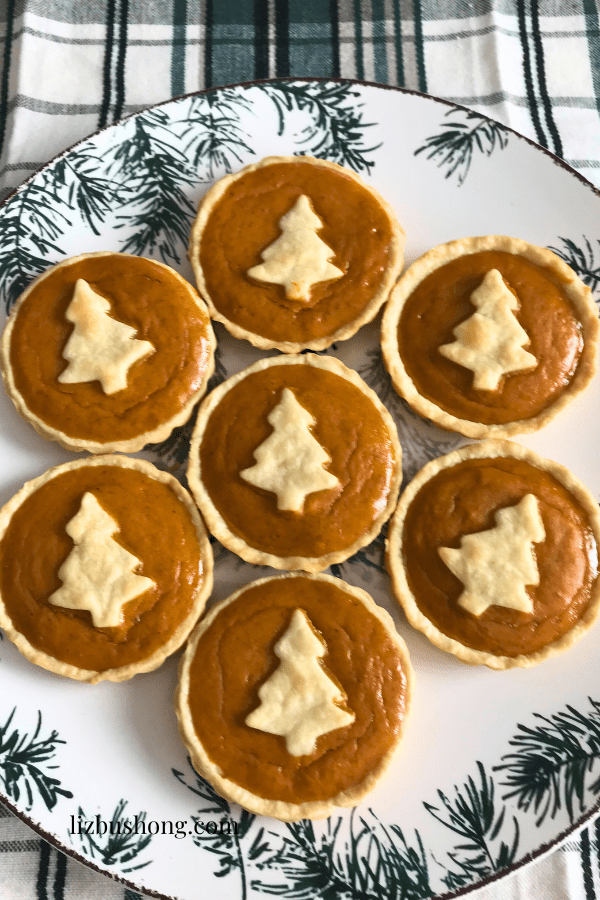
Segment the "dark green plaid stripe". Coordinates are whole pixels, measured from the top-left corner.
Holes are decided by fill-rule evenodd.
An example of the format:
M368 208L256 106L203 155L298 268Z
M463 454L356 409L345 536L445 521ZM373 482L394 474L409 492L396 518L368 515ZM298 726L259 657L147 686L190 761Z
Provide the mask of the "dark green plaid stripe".
M10 68L11 68L12 54L13 30L15 11L15 4L14 0L8 0L6 8L6 25L4 41L4 54L1 77L0 88L0 155L2 151L5 138L8 113Z
M173 7L173 33L171 63L171 92L172 96L177 96L185 93L185 57L186 35L187 5L186 0L175 0Z
M583 0L583 11L585 15L586 23L586 31L591 67L593 82L593 86L596 99L596 108L600 114L600 21L599 8L596 0Z

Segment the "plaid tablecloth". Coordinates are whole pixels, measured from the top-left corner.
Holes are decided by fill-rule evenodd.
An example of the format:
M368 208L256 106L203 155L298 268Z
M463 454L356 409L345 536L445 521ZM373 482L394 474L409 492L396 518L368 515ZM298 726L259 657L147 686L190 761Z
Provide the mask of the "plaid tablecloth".
M99 128L137 110L177 95L211 86L271 77L294 76L342 77L403 86L442 97L494 117L556 153L600 188L600 10L596 0L277 0L17 0L1 0L0 9L3 54L0 67L0 198L55 154ZM0 806L0 900L133 900L140 895L86 869L49 846ZM600 898L600 827L597 822L550 856L477 895L478 900L529 898L572 900Z

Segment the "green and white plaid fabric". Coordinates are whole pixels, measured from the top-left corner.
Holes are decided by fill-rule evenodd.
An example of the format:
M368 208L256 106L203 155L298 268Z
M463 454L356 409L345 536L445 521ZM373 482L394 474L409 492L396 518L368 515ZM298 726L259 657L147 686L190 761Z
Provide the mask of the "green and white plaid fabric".
M0 93L0 189L4 195L40 165L78 139L136 110L178 95L207 87L270 77L319 76L367 80L427 92L488 114L559 155L593 182L600 186L600 9L594 0L368 0L85 0L4 0L0 7L4 45Z
M316 76L366 80L431 93L495 118L557 154L600 188L600 11L597 0L264 0L4 0L0 5L0 35L3 51L0 67L0 197L4 196L50 158L83 137L128 114L171 97L209 87L271 77ZM140 896L62 856L0 806L0 899L11 900L132 900ZM483 900L507 900L519 897L572 900L600 898L600 827L597 823L551 857L476 895Z

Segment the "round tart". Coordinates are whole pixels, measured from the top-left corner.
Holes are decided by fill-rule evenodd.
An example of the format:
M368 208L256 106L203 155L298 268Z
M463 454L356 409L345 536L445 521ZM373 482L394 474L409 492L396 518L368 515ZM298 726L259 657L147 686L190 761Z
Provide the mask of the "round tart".
M192 498L170 474L158 470L147 461L107 455L66 463L29 482L0 510L0 627L29 660L51 671L83 682L122 681L154 669L182 645L201 614L212 587L212 554L206 532Z
M319 350L352 336L360 327L375 317L402 269L405 236L390 205L352 171L327 161L304 156L300 157L268 157L218 181L202 199L192 231L189 254L200 293L207 302L212 317L225 325L234 337L243 338L263 349L276 348L292 354L305 349Z
M176 705L181 732L197 771L212 783L219 794L251 811L287 821L328 817L337 806L355 806L370 791L387 767L401 739L411 698L413 674L407 650L388 613L378 607L366 592L326 575L289 575L255 581L212 608L191 636L181 663Z
M102 453L112 451L135 452L147 444L167 439L173 428L185 423L203 393L214 367L214 337L208 312L193 287L171 268L155 261L121 253L97 252L65 260L36 278L20 297L6 325L2 341L1 364L6 389L20 414L44 437L56 441L68 450Z
M443 427L473 438L500 437L535 431L549 422L569 401L586 387L596 370L599 319L589 290L564 261L548 250L513 238L494 235L462 239L438 246L417 260L398 281L385 311L382 324L383 357L396 390L419 413Z
M394 509L401 481L401 450L393 420L376 395L355 372L335 358L304 354L263 359L217 386L201 405L191 443L188 471L189 485L210 531L223 545L247 561L282 569L297 569L316 572L342 561L373 540Z
M405 490L390 525L387 548L387 560L394 592L410 622L436 645L469 664L484 664L492 668L530 667L571 647L591 626L599 614L598 545L600 541L600 519L597 503L587 489L564 467L520 445L505 440L492 440L459 449L426 465Z

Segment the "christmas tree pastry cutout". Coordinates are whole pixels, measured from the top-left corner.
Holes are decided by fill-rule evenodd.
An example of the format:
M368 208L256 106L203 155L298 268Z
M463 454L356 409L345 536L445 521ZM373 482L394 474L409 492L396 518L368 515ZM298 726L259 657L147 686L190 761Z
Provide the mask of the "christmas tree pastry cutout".
M297 400L291 388L284 388L281 399L266 419L274 430L270 436L254 450L255 465L240 472L240 476L250 484L276 494L278 509L298 512L302 511L306 497L316 491L335 488L339 483L339 479L323 467L332 460L309 430L315 423L315 419Z
M113 318L110 314L110 303L93 289L85 280L80 278L76 282L72 299L66 311L66 319L74 324L74 328L67 342L62 355L69 365L58 377L59 382L72 384L99 380L105 394L110 395L126 388L129 370L133 364L155 350L149 341L136 339L134 328Z
M155 582L149 578L132 572L141 562L111 537L120 529L114 519L102 508L93 494L87 491L83 497L79 511L69 522L66 527L67 534L73 539L75 546L62 565L58 573L63 585L48 598L50 603L64 608L90 611L94 627L118 627L122 622L122 608L126 603L155 586Z
M281 663L275 671L261 686L258 692L261 704L245 718L246 724L261 731L285 737L287 751L293 756L309 755L315 751L318 737L351 724L355 719L355 714L338 706L347 699L343 691L329 676L318 660L327 652L324 643L316 634L305 612L296 608L285 633L276 644L274 650Z
M279 223L282 233L275 241L262 251L262 263L249 269L247 274L260 281L284 286L287 299L308 302L312 288L315 284L344 276L344 272L330 262L334 252L317 234L324 224L312 208L309 198L302 194L291 209L280 219Z
M500 509L495 516L495 526L487 530L462 537L459 549L441 547L437 549L444 563L463 584L465 589L458 598L458 604L475 616L479 616L494 604L526 613L533 613L533 603L526 590L526 585L535 586L539 584L539 574L533 551L533 544L539 543L545 539L545 532L536 497L527 493L518 504Z
M470 299L477 309L475 313L458 325L453 332L457 341L439 347L439 352L449 359L473 371L473 388L480 390L497 390L504 375L512 372L529 370L537 365L536 357L522 348L529 342L529 337L518 321L513 312L518 309L518 300L506 285L499 271L492 268L485 276L481 284L471 295Z

